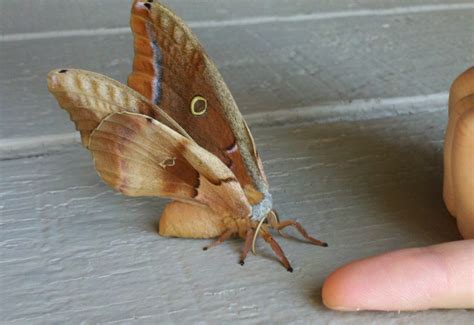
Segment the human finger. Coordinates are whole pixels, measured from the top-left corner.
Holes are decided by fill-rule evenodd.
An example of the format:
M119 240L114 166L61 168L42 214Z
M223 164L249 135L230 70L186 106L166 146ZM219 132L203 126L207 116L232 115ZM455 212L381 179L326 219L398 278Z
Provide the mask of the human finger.
M460 111L464 111L459 118L454 131L452 149L451 168L453 192L456 209L456 217L460 233L465 238L474 238L474 201L473 197L474 191L474 93L457 102L456 106L461 107Z
M448 123L445 136L444 151L444 170L443 195L445 203L448 209L453 216L457 216L453 185L452 174L452 149L454 134L459 117L464 113L463 109L464 107L456 104L463 98L474 92L474 67L471 67L458 76L453 82L450 89L449 102L448 106L449 108L449 114Z
M331 274L325 281L322 292L324 304L329 308L344 311L371 310L418 310L434 308L474 308L474 240L466 240L419 248L406 249L388 253L356 261L342 267Z

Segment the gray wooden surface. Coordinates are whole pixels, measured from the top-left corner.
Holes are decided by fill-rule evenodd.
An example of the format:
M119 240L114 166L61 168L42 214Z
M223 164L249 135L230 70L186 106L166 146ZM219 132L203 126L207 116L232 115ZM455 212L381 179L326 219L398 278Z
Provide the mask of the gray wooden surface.
M472 2L470 10L460 9L455 5L440 8L431 6L434 11L344 18L219 27L195 28L197 34L220 69L243 113L249 113L314 105L327 102L368 98L406 97L447 91L451 80L473 62L474 6ZM2 108L0 134L1 138L32 137L54 133L70 132L67 113L58 111L54 100L47 92L45 77L48 71L56 67L77 67L103 73L124 82L130 70L132 57L131 34L127 31L116 35L103 35L95 29L93 35L48 38L1 42L2 73L0 77L0 97ZM301 7L301 14L317 10L308 5ZM96 14L96 26L107 13ZM129 14L129 6L124 4L120 10ZM128 19L120 19L120 26L127 26ZM192 12L206 10L199 7L188 9ZM80 18L84 10L73 10ZM1 10L2 16L9 17L6 10ZM213 12L212 7L209 3L206 12ZM48 15L58 13L51 7ZM83 29L89 25L74 26ZM8 1L3 1L3 6L7 7ZM268 15L262 8L261 15ZM15 19L17 25L22 19Z
M0 1L0 223L0 322L8 324L95 323L221 323L225 321L248 323L376 323L439 323L468 324L473 318L472 312L462 310L407 313L338 313L323 308L320 291L323 280L332 270L354 259L399 248L433 244L460 238L452 218L447 214L441 199L443 133L446 122L446 96L451 79L473 63L474 5L471 1L317 1L303 0L227 1L165 2L190 23L218 65L250 124L263 159L277 207L283 217L298 218L311 232L330 243L330 248L319 248L291 240L279 240L296 269L292 275L285 271L261 242L259 257L250 256L244 268L236 264L242 242L235 239L205 253L200 249L207 241L159 238L155 230L165 200L146 198L127 198L110 190L95 174L88 153L78 145L72 124L46 91L46 71L61 66L91 69L124 81L131 64L131 38L127 28L129 1Z

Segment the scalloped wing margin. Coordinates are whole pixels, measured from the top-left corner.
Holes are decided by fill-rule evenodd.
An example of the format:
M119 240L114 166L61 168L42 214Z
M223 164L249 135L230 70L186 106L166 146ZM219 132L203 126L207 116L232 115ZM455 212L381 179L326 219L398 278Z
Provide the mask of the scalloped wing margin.
M87 149L91 132L95 129L104 118L113 113L125 111L144 114L162 122L188 138L189 136L168 114L152 103L143 96L132 89L112 79L100 74L84 70L76 69L57 69L51 71L48 75L48 89L54 96L61 107L69 113L71 120L75 123L76 129L80 132L82 143Z

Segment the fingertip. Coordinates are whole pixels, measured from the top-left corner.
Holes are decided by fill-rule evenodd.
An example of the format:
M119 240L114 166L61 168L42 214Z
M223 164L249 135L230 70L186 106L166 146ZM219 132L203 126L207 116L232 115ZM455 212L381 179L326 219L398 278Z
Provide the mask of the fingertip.
M423 248L406 249L356 261L342 267L330 274L323 285L322 295L324 304L329 308L343 311L374 310L394 311L399 310L419 310L433 308L472 308L474 304L474 282L472 276L472 253L474 249L474 241L460 241Z
M367 308L363 306L369 304L368 287L366 274L368 266L364 259L360 261L357 261L344 266L331 273L324 282L322 290L322 299L325 306L331 309L342 311L356 311Z

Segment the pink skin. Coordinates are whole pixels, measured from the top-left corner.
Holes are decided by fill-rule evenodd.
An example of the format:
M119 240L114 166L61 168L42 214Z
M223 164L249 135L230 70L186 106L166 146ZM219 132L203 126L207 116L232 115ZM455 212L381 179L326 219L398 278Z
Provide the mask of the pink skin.
M434 308L474 308L474 240L464 240L421 248L406 249L356 261L340 268L331 274L326 280L323 287L323 302L329 308L343 311L366 310L418 310Z
M330 274L323 286L322 294L324 304L329 308L343 311L376 310L396 311L405 310L419 310L435 308L474 308L474 96L474 68L470 68L455 81L451 89L449 122L445 142L445 165L444 200L450 212L457 220L459 231L466 240L447 243L421 248L404 249L356 261L342 267Z

